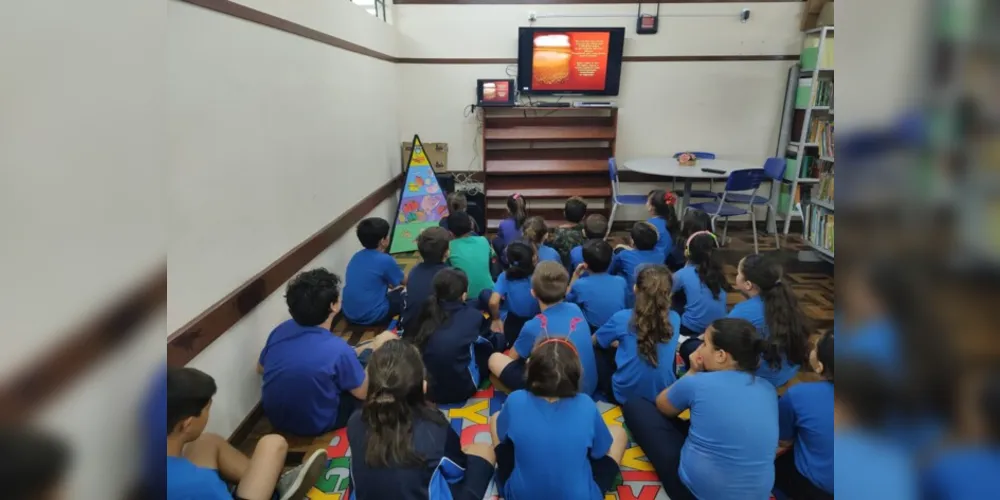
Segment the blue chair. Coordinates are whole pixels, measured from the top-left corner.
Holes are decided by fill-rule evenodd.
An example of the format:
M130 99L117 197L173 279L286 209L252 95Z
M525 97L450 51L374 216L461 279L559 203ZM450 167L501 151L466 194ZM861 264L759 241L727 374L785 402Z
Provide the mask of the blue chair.
M770 215L772 209L770 196L766 197L740 193L728 193L726 200L733 204L738 204L747 205L748 210L753 211L754 207L763 205L767 208L766 216ZM765 180L770 179L772 183L780 183L783 179L786 163L783 158L774 157L766 159L763 169ZM775 234L777 248L780 248L780 244L777 239L777 234ZM717 197L723 195L720 192Z
M702 190L692 190L689 198L716 199L719 193L714 191L714 180L710 179L710 190L706 191ZM705 159L712 160L716 159L716 154L709 152L689 151L698 159ZM671 189L675 194L682 195L684 191L678 191L676 188L675 180L673 180ZM678 152L673 155L673 158L677 158L685 152Z
M624 205L645 206L648 198L647 195L633 195L621 194L617 168L615 158L609 158L608 162L612 191L612 207L608 223L608 235L610 233L618 207Z
M716 232L715 225L716 218L725 218L725 223L721 241L725 243L728 227L728 221L730 217L750 214L754 229L756 226L755 214L752 209L748 210L735 205L726 203L730 192L751 192L751 196L755 196L757 190L764 179L764 173L762 169L743 169L732 171L727 179L725 189L718 201L694 203L684 208L685 216L688 210L701 211L709 215L713 233ZM759 252L756 229L753 234L755 254Z

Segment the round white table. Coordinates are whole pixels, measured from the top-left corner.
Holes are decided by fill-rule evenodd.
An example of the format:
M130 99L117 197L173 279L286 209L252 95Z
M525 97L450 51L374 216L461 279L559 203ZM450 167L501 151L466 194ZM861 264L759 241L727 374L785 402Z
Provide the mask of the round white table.
M655 157L653 158L642 158L624 161L623 167L628 170L656 176L671 177L683 179L684 187L682 202L682 207L688 207L690 200L693 180L704 180L723 179L727 178L730 172L743 169L761 169L762 165L755 165L738 161L718 159L699 159L694 166L680 166L674 157ZM704 172L703 167L722 171L725 173Z

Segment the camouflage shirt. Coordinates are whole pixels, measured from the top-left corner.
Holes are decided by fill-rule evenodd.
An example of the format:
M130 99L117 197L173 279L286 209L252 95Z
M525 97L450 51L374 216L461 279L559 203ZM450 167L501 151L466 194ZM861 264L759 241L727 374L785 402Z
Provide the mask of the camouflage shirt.
M564 265L568 268L571 264L570 253L573 248L582 244L585 240L582 223L571 227L560 227L555 230L550 245L559 252Z

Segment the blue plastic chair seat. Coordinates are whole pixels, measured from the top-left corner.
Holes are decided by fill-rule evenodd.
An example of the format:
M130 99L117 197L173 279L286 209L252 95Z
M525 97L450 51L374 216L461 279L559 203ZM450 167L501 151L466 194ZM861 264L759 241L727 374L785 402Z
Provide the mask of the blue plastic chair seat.
M761 196L753 196L746 194L738 194L730 193L726 195L726 201L732 203L756 205L764 205L769 202L769 198ZM720 197L722 193L718 193L716 197Z
M625 205L645 205L648 199L647 195L633 194L620 194L614 199L617 203Z
M711 199L716 198L722 194L719 192L703 190L692 190L690 196L692 198L707 198ZM678 193L681 196L683 196L683 190Z
M722 204L721 209L720 208L720 204L716 202L703 202L701 203L693 203L687 208L694 210L702 211L711 215L715 215L723 217L727 217L748 214L747 210L728 204Z

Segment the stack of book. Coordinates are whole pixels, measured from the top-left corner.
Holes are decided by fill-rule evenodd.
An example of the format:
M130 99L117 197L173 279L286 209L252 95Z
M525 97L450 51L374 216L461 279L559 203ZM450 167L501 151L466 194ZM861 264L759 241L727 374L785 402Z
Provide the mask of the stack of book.
M808 233L808 237L811 243L818 247L825 249L833 253L835 244L834 231L834 213L817 206L808 207L811 212L810 217L810 227Z
M819 148L819 155L822 157L832 158L834 155L834 123L828 120L819 118L812 118L810 125L810 130L808 142L818 144Z
M817 83L817 87L813 104L814 106L825 107L831 107L833 104L833 98L834 82L831 80L819 80Z
M819 176L820 180L814 194L817 199L830 202L834 201L834 174L832 170L823 173Z

